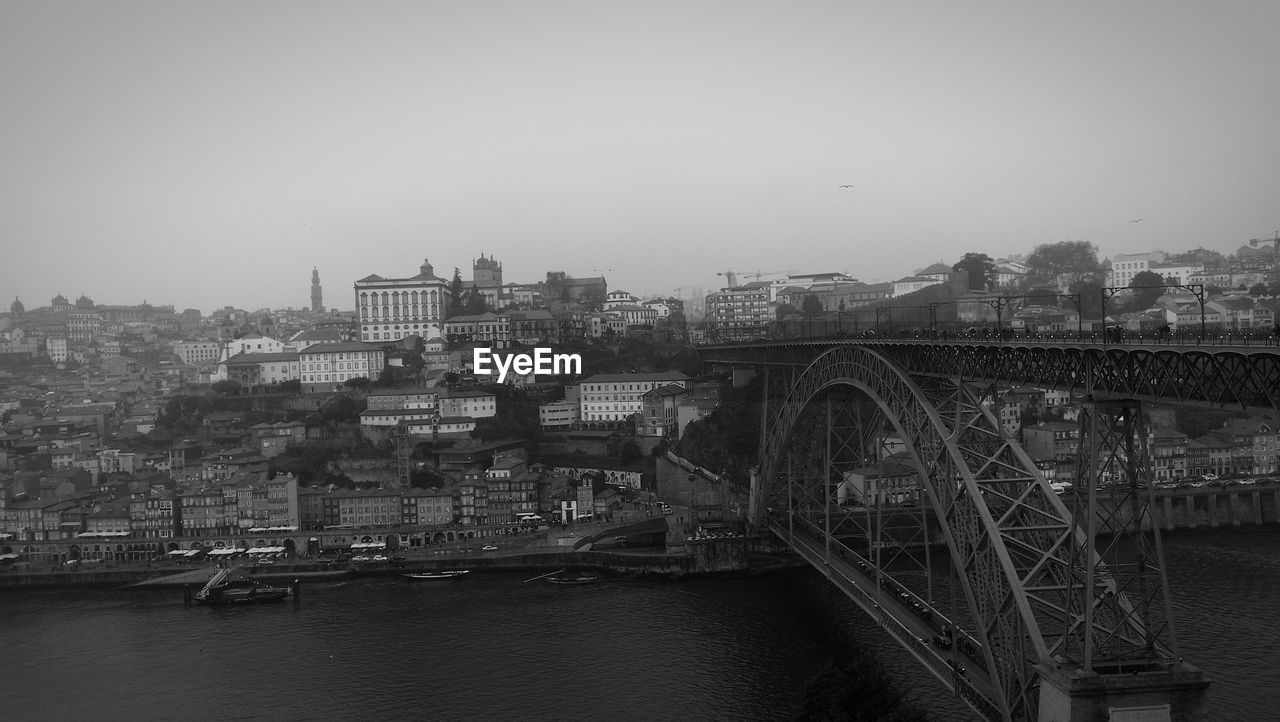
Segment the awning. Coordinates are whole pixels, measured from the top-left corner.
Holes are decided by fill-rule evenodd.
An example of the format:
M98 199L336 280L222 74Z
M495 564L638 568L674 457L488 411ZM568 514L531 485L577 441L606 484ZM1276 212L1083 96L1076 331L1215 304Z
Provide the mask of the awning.
M216 549L208 553L211 556L222 556L236 554L242 551L242 550L231 548L223 548L219 549Z
M0 554L0 560L6 560L19 558L19 555L15 553L8 553L6 554Z
M356 542L351 544L350 549L380 549L385 548L385 542Z
M172 550L168 552L168 556L185 556L188 552L185 550L178 549L176 550Z
M258 547L246 550L250 554L259 554L278 553L282 553L287 550L283 547Z

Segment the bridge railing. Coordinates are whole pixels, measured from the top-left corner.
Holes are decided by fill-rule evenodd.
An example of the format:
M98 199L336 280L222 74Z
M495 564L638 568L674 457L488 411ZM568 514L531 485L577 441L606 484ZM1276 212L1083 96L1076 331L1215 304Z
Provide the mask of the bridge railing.
M892 635L915 657L929 668L941 681L952 686L956 693L981 715L988 719L999 720L1003 719L999 706L980 690L959 670L946 663L931 647L929 640L919 637L908 627L882 606L878 597L868 592L838 569L834 567L814 549L789 537L786 526L777 519L770 519L773 530L780 538L786 539L791 547L812 565L821 570L833 583L872 615L880 626ZM838 553L842 561L848 561L848 557L870 564L866 559L842 547L842 551Z
M751 345L776 341L931 341L986 343L999 342L1022 342L1065 345L1202 347L1280 348L1280 333L1273 329L1264 328L1248 329L1209 329L1202 335L1197 331L1178 331L1166 334L1153 330L1130 331L1124 330L1037 332L1009 329L998 331L987 329L968 331L941 329L914 328L887 332L863 331L840 334L798 334L772 335L749 342L729 341L707 345L724 346Z

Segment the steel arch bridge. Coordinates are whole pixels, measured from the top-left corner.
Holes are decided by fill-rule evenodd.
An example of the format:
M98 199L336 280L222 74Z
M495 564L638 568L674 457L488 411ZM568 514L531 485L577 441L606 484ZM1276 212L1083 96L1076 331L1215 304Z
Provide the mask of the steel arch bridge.
M1077 496L1073 514L982 402L982 390L955 378L990 379L1014 365L1037 372L1013 375L1026 382L1124 394L1156 355L1130 356L1112 350L1062 361L1062 348L1042 354L961 345L949 351L936 344L825 344L766 349L754 343L740 348L751 363L798 367L810 358L763 429L759 463L752 475L751 520L758 528L769 527L873 614L921 661L985 718L1034 720L1044 696L1044 675L1082 668L1092 671L1166 670L1176 677L1174 684L1206 685L1197 671L1188 674L1177 653L1157 532L1152 550L1139 534L1136 547L1120 548L1134 540L1124 537L1100 548L1095 544L1094 489ZM840 529L851 518L833 503L832 437L854 438L854 457L866 451L867 420L840 429L832 422L849 408L833 413L832 396L843 388L872 401L884 422L903 440L920 488L921 524L926 565L931 522L938 527L933 542L946 545L971 633L956 632L956 646L968 641L965 657L978 667L968 676L955 657L948 662L887 607L886 588L926 615L934 615L932 585L925 598L888 578L880 549L901 546L886 536L885 524L867 519L858 538L868 543L864 556L841 542ZM1080 454L1096 465L1099 442L1121 450L1100 463L1127 465L1133 493L1120 501L1103 525L1103 534L1139 528L1146 509L1137 481L1147 460L1144 433L1135 435L1136 401L1089 408L1098 432L1090 450L1082 438ZM1258 384L1205 380L1201 358L1200 384L1145 381L1148 395L1191 396L1191 401L1224 401L1218 391L1232 386L1241 405L1272 404L1271 380L1277 369L1274 354L1261 364L1208 364L1218 375L1241 373ZM796 428L825 398L827 405L827 463L807 480L792 475ZM1157 363L1178 373L1180 361L1164 356ZM983 363L981 373L962 373Z

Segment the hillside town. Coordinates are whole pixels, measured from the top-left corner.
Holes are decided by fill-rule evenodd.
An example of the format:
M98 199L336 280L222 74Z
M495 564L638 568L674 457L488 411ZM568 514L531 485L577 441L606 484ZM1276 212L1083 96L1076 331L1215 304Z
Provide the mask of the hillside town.
M846 273L723 274L728 285L701 298L670 295L647 298L608 288L605 277L574 278L558 270L535 282L509 283L497 258L484 254L473 260L471 278L440 276L429 259L399 275L364 274L342 294L353 310L326 308L319 270L313 269L307 307L248 311L230 306L207 313L163 305L108 305L57 294L43 307L15 300L0 320L0 559L64 560L67 554L38 543L74 541L82 558L137 560L218 548L254 548L313 555L396 539L404 547L421 547L607 517L653 484L656 460L671 457L707 478L745 475L746 456L726 450L714 416L745 379L705 375L690 350L698 344L792 335L799 327L848 334L870 319L916 327L940 319L908 316L906 308L948 305L951 323L1028 332L1090 332L1117 326L1138 333L1189 327L1272 336L1280 300L1276 239L1250 242L1229 255L1207 250L1118 255L1099 262L1091 243L1041 245L1026 256L995 259L974 252L952 264L932 263L892 283L862 283ZM1280 427L1274 420L1220 410L1153 409L1149 442L1158 483L1250 483L1278 471ZM991 409L1053 483L1071 480L1079 441L1075 420L1081 398L1069 390L1011 387L990 396ZM537 345L582 355L582 375L512 374L501 384L471 367L474 348L512 354ZM889 466L852 471L839 493L861 503L890 501L885 490L909 485L910 469ZM708 503L704 518L729 511Z

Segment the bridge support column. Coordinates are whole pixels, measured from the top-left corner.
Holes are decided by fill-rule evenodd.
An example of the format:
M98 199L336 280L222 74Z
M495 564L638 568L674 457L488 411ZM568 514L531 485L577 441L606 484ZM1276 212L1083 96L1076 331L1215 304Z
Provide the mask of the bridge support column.
M1172 532L1175 528L1173 504L1173 499L1170 495L1163 498L1163 504L1162 515L1165 529Z
M1103 722L1125 720L1159 722L1191 722L1206 718L1205 693L1209 683L1200 669L1180 663L1171 669L1107 674L1089 673L1080 668L1061 668L1042 665L1037 666L1041 680L1038 719L1042 722Z

